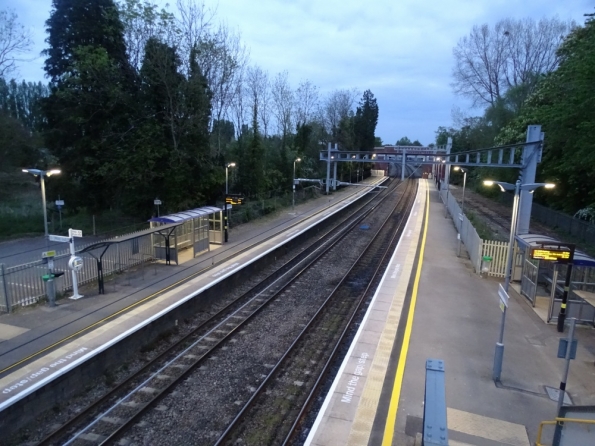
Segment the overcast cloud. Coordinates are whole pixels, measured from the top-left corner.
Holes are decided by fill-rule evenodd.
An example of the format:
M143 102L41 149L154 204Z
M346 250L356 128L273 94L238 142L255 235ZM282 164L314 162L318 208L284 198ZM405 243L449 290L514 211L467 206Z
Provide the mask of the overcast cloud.
M450 0L421 2L412 0L323 0L221 0L217 3L205 0L206 6L217 9L216 18L241 33L243 42L250 50L250 61L273 75L286 69L295 88L301 80L310 80L324 94L336 89L355 88L361 92L369 88L377 99L379 107L377 134L386 143L394 143L402 136L420 140L424 145L433 142L435 131L439 125L451 126L451 111L454 105L468 111L468 102L454 96L451 89L452 49L460 38L469 33L473 25L492 24L506 17L517 19L531 17L537 19L556 16L563 20L573 20L582 25L585 13L595 12L592 0ZM51 9L51 0L22 0L10 3L19 17L19 21L32 31L35 45L29 62L19 63L18 78L30 81L44 81L43 59L39 54L45 47L45 23Z

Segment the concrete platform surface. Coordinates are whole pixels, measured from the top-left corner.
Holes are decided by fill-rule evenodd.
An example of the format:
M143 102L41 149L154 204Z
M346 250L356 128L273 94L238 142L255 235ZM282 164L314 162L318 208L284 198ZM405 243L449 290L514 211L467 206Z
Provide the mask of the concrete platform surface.
M466 252L457 258L457 233L450 217L444 218L444 207L433 185L430 194L429 225L409 348L397 416L393 445L405 445L411 442L410 430L422 420L426 360L430 358L442 359L445 363L447 413L450 444L495 445L534 445L540 421L554 419L558 403L549 398L546 387L559 388L565 361L557 358L558 339L567 335L558 333L555 325L546 324L524 298L512 291L505 324L503 369L500 384L492 380L493 358L501 322L501 313L497 291L500 281L481 277L475 273ZM577 358L571 362L566 389L574 405L595 405L595 330L585 325L577 330L578 346Z

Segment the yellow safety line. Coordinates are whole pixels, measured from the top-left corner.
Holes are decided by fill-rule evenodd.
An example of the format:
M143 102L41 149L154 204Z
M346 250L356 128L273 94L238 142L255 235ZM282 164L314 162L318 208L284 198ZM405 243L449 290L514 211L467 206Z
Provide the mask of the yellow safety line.
M12 369L25 362L40 355L45 352L99 325L155 297L177 286L181 283L190 279L187 277L144 298L100 320L66 337L37 352L32 354L9 366L4 369L0 370L0 374ZM203 272L205 269L192 274L198 275Z
M429 196L429 190L426 179L426 206L424 230L421 245L419 259L413 286L410 308L408 313L407 322L397 368L386 422L383 437L382 446L391 446L392 444L399 401L410 340L419 284L421 273L429 219L429 207L430 203Z

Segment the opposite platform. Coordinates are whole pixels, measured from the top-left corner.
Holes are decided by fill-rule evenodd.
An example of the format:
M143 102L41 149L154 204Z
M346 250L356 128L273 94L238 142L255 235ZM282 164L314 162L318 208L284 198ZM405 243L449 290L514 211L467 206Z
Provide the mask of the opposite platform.
M0 344L0 411L6 408L116 344L122 339L134 333L208 289L215 286L238 271L298 236L317 224L343 209L367 193L369 189L356 188L336 194L330 199L326 197L298 207L299 214L278 220L272 219L257 234L245 233L245 238L230 244L225 255L218 249L190 262L205 270L203 274L181 284L174 282L163 291L164 281L148 287L142 279L138 282L139 289L129 293L125 298L108 294L79 300L75 302L66 300L54 310L41 306L25 314L4 315L0 320L4 324L24 331ZM369 181L379 182L385 179L376 178ZM219 262L212 267L216 255ZM43 320L53 314L53 320ZM182 268L167 266L175 271ZM23 324L26 319L30 326Z
M332 445L337 444L399 446L415 444L415 437L422 429L426 359L433 358L444 360L449 444L487 446L505 445L528 446L534 442L540 421L553 419L556 413L556 401L550 399L547 390L558 387L565 362L557 358L558 333L555 326L544 324L522 297L511 293L505 335L505 351L502 381L496 383L491 379L494 351L501 319L498 294L499 280L483 278L476 274L465 251L457 258L457 233L431 181L420 180L419 196L405 231L359 331L307 439L309 445ZM595 329L578 329L579 346L576 360L572 362L567 389L573 404L595 404Z

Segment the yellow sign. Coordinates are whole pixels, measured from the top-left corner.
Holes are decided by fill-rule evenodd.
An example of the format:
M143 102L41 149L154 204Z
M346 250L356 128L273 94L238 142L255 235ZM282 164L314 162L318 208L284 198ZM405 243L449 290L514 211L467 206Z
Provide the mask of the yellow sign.
M42 252L42 258L48 258L55 257L56 255L56 251L45 251L47 252Z
M229 194L226 198L226 203L229 204L235 205L239 205L243 204L244 198L244 197L236 195L230 196Z
M568 250L559 249L543 248L533 248L531 251L531 258L537 260L560 261L569 261L571 257L571 252Z

